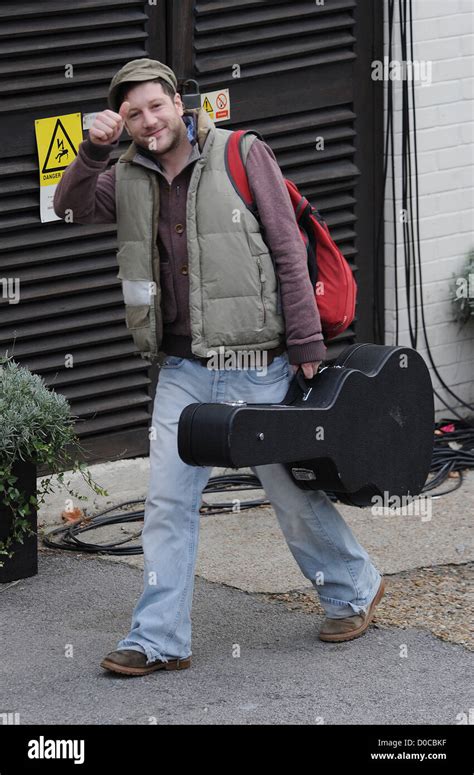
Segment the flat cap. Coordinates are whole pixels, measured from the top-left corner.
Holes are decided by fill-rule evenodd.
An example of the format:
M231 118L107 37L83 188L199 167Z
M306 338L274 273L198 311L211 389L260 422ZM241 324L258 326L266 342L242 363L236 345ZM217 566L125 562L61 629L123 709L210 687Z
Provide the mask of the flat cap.
M131 61L125 64L114 76L110 84L108 95L108 99L109 107L117 113L120 106L118 99L119 93L119 87L126 82L138 82L151 81L157 78L161 78L165 81L176 91L177 89L177 79L174 73L169 67L158 61L146 58L139 58Z

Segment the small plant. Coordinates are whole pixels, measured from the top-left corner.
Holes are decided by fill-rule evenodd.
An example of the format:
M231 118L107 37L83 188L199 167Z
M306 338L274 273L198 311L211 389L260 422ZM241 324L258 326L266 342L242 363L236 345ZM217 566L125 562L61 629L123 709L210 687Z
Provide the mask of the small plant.
M461 275L453 275L455 278L453 304L455 311L455 317L457 321L463 324L467 322L470 318L474 316L474 248L471 248L467 256L465 268Z
M20 366L8 357L0 357L0 503L13 515L11 531L5 540L0 541L0 568L4 565L4 558L13 556L15 542L23 543L25 537L34 533L26 517L38 509L47 494L54 491L52 477L56 474L58 480L67 490L71 496L80 500L88 498L70 489L70 481L64 482L65 471L79 472L92 490L99 495L108 495L107 491L93 481L85 463L75 458L76 454L84 451L74 430L75 417L71 414L70 405L65 397L48 389L41 377ZM50 475L44 478L36 495L27 497L15 485L19 478L11 471L17 460L47 466Z

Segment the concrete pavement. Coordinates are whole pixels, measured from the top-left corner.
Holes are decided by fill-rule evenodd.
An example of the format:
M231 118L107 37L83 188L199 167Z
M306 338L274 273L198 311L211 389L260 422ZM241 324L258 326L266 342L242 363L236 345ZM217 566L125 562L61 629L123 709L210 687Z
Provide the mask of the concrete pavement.
M114 676L99 668L100 658L115 646L117 638L128 629L130 613L142 586L139 569L91 557L48 552L41 554L39 575L0 591L1 626L0 711L19 713L20 724L177 724L457 724L459 715L472 708L472 695L467 677L472 669L472 654L462 647L441 642L428 633L416 629L372 628L362 638L346 644L324 644L316 638L321 616L289 611L285 605L272 603L261 597L197 578L193 611L193 666L187 671L168 673L160 671L139 679ZM401 643L406 647L407 657L401 657Z
M381 604L379 622L361 638L345 644L324 644L316 636L323 615L307 579L302 576L283 539L271 508L202 517L193 613L193 664L190 670L131 679L109 675L98 666L101 659L129 629L131 613L141 590L143 557L113 558L42 549L38 576L0 587L0 712L18 712L21 724L153 724L458 724L474 706L467 676L472 669L473 654L458 642L466 644L464 629L469 608L467 588L472 548L474 472L467 473L463 488L432 502L430 520L393 513L379 518L369 510L337 505L379 567L394 583ZM93 499L87 505L88 516L131 498L145 497L148 473L147 458L90 467L94 478L111 492L109 498ZM50 496L40 515L43 527L60 524L65 495ZM140 529L138 524L87 533L88 540L106 541ZM435 627L429 623L436 604L445 624ZM204 496L206 500L233 498L221 495ZM396 615L403 602L403 620ZM243 498L263 493L244 493Z

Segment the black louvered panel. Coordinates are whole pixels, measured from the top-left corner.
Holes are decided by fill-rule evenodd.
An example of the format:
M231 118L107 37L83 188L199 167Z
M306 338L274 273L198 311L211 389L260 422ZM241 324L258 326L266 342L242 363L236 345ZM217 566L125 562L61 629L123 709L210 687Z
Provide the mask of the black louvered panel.
M84 256L92 256L105 252L114 252L116 247L115 229L109 234L94 234L94 241L82 241L74 240L67 242L63 240L56 244L50 244L43 246L37 246L34 252L20 249L13 252L2 252L0 247L1 265L9 268L20 267L24 266L26 261L32 266L36 264L46 264L59 258L70 259L78 259Z
M35 318L28 322L12 320L11 309L5 313L8 321L0 331L0 346L5 347L10 345L16 336L17 341L16 350L20 349L29 355L39 350L40 346L38 340L52 334L59 335L64 331L64 318L60 316L46 318L42 320ZM72 337L74 332L79 331L85 337L84 331L96 327L100 329L106 326L113 326L118 330L114 338L123 338L123 310L119 307L106 307L102 306L96 310L87 309L85 313L77 312L69 316L67 321L68 335ZM57 341L56 337L53 341L45 341L44 347L57 347ZM102 295L102 300L106 299Z
M65 354L70 353L76 354L80 348L87 348L94 345L119 343L127 338L125 328L112 322L109 326L105 323L100 327L92 327L85 330L80 330L73 332L57 333L52 341L47 341L46 338L33 340L23 340L14 346L15 357L24 360L28 358L33 358L56 354L64 359Z
M364 341L380 341L380 332L375 332L372 310L376 294L378 304L383 306L382 287L374 288L375 217L381 196L383 103L380 90L376 93L371 80L371 62L383 55L383 4L375 0L333 0L322 3L299 0L198 0L194 3L184 0L187 11L186 22L183 26L177 12L173 15L174 33L171 60L182 76L197 78L202 92L228 88L230 93L230 120L218 125L224 128L257 128L273 148L284 174L295 182L309 201L321 211L329 226L333 237L351 266L359 288L356 316L353 326L330 343L329 356L335 354L361 331ZM194 58L182 60L181 52L188 49L191 42ZM316 136L324 136L324 150L315 150Z
M104 360L112 361L113 359L121 357L126 354L131 354L136 351L132 342L120 342L107 344L103 344L103 338L96 345L80 349L76 348L73 352L74 360L74 370L85 365L94 364ZM35 372L56 371L64 369L64 349L60 352L44 352L44 354L34 354L22 361L22 365L27 366L30 370ZM17 352L15 348L13 355ZM69 352L69 347L65 352Z
M0 306L0 319L2 314L5 327L7 328L24 321L38 320L42 317L61 317L73 315L81 312L104 308L116 305L120 298L115 289L110 291L105 291L87 296L87 294L72 296L65 298L60 297L44 298L36 303L31 301L27 304L9 304L5 299ZM13 276L5 274L5 276Z
M331 109L304 111L273 119L263 119L252 122L252 128L257 130L274 151L284 175L295 183L312 204L322 212L336 241L352 239L356 236L353 226L355 221L354 206L356 199L354 191L359 172L354 163L355 145L354 114L349 106L337 106ZM316 150L316 141L320 142L321 137L325 148ZM353 246L345 245L352 248L351 257L356 253ZM241 128L238 124L233 124L233 128Z
M132 379L147 367L140 360L127 357L119 358L109 361L96 361L88 365L83 365L78 369L63 369L57 372L47 372L43 375L44 383L51 387L66 389L72 385L77 386L81 396L88 395L90 386L99 380L101 385L105 382L113 387L114 381L120 375L128 379ZM140 376L141 382L148 382L147 378Z
M87 399L94 399L98 394L102 397L118 394L127 390L141 387L143 383L143 376L138 372L134 374L124 373L108 379L104 379L90 380L84 384L78 383L67 385L63 385L61 389L62 394L70 401L84 401ZM149 379L144 380L149 384Z
M79 0L70 4L52 0L36 4L0 2L0 200L0 278L14 278L20 282L20 304L10 304L0 297L0 354L7 353L22 365L41 375L47 385L69 398L79 437L87 436L89 461L147 454L153 378L149 363L139 356L125 322L125 313L116 257L116 224L76 225L59 221L41 224L39 216L39 176L34 127L36 118L79 112L83 114L104 109L111 76L128 60L159 53L158 41L148 39L150 6L143 0ZM114 162L129 144L126 139L114 155ZM73 65L74 78L64 77L67 64ZM73 355L73 368L65 368L65 356ZM155 11L164 20L164 8Z
M124 411L137 408L146 407L153 400L148 396L144 395L141 390L132 391L127 385L127 390L122 392L116 391L112 395L108 394L100 397L94 396L90 399L75 402L76 411L83 417L90 417L97 418L100 414L107 420L111 412Z
M121 428L125 431L126 429L133 430L141 428L141 437L146 438L146 428L149 423L149 410L146 408L138 408L134 409L123 409L116 412L97 416L91 419L82 419L77 422L77 427L78 433L82 439L89 437L101 439L117 435L117 426L116 419L118 414L121 419ZM121 452L120 457L131 457L130 453L134 450L126 447ZM110 444L107 444L106 450L107 456L109 460ZM92 451L98 447L95 442Z
M141 0L110 0L106 2L82 0L72 4L53 2L42 2L35 10L35 4L8 3L0 5L0 86L2 93L0 111L6 113L54 105L63 110L63 105L100 99L106 95L107 85L115 71L126 61L144 55L146 50L146 25L145 3ZM66 77L66 65L73 65L73 77Z
M240 78L247 78L334 62L351 61L354 57L353 47L355 40L353 32L355 0L334 0L318 6L313 0L262 3L258 0L243 2L236 0L224 3L197 0L195 10L195 32L194 37L195 71L202 87L228 78L236 64L240 66Z
M149 423L150 405L153 399L144 393L141 388L135 391L127 387L126 392L120 393L107 394L102 397L95 395L88 401L72 402L73 413L81 419L76 423L78 434L81 438L88 435L108 432L110 430L117 431L117 416L121 417L120 428L124 429L133 425L142 425L145 433L147 420Z

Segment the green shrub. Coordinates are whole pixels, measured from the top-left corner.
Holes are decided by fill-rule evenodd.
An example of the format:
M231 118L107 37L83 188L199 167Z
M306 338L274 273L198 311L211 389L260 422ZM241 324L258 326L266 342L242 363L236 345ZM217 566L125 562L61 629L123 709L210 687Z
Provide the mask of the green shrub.
M33 532L29 526L26 517L43 503L46 495L55 490L51 480L54 475L73 497L83 500L88 499L70 489L69 484L64 482L64 471L80 471L84 479L94 492L101 495L109 494L93 481L85 463L74 457L83 450L74 429L74 417L67 399L62 395L49 390L40 376L32 373L6 356L0 360L0 504L13 513L12 530L6 540L0 542L0 567L3 563L1 556L13 557L12 545L17 541L23 543L24 536ZM44 478L36 495L27 499L15 486L18 479L12 472L14 463L20 460L47 467L50 474Z

